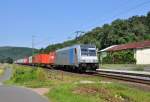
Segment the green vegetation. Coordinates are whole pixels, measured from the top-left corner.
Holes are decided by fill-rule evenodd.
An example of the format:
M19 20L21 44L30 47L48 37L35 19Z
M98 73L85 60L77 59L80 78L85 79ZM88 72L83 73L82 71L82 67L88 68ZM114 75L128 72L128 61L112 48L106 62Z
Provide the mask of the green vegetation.
M146 102L150 99L149 94L150 96L150 92L145 92L132 87L130 87L126 85L114 82L110 83L106 81L103 82L103 79L99 77L91 76L84 76L75 74L65 73L64 74L64 81L60 80L61 78L61 72L57 71L59 72L53 72L53 77L51 77L52 85L54 85L50 87L50 92L46 95L54 102ZM85 82L88 81L92 83Z
M135 69L133 70L138 71L144 71L144 66L142 65L137 65Z
M149 102L150 98L150 93L148 92L140 91L136 89L132 88L130 88L127 86L120 84L111 83L109 84L76 84L78 85L73 84L69 84L61 85L50 90L49 94L48 92L48 97L50 97L50 99L54 99L51 101L56 102Z
M0 64L0 76L3 75L4 72L6 67L10 65L7 64Z
M47 86L49 85L49 81L46 81L47 77L47 76L44 71L43 69L39 68L33 68L25 66L18 66L14 65L13 68L14 66L14 70L13 75L10 80L9 80L4 83L9 84L22 85L28 87L40 87Z
M94 44L100 49L106 48L107 47L111 45L123 44L131 42L147 40L150 40L150 12L145 16L134 16L128 19L122 19L124 20L118 19L114 21L110 24L105 24L101 27L97 27L88 32L83 35L80 35L80 36L68 41L66 41L63 43L61 43L50 45L46 48L45 49L41 49L40 52L44 53L44 52L48 53L49 51L53 51L57 49L72 45L77 44L83 43L84 44L91 43L89 44Z
M0 69L0 74L1 76L4 72L4 69Z
M102 64L101 63L100 68L107 69L111 69L122 70L122 69L126 70L137 71L144 71L144 68L149 68L150 66L150 65L143 65L129 64Z
M15 60L20 58L24 58L26 56L31 56L32 54L32 49L31 48L19 47L0 47L0 62L3 63L7 62L12 63L12 60ZM36 52L37 52L36 48L35 51Z
M107 56L102 59L102 63L105 64L135 64L136 62L135 58L134 57L134 51L130 50L125 50L127 51L121 51L108 53Z
M7 84L11 84L20 85L28 87L46 87L50 89L49 93L45 95L53 102L149 102L150 98L150 92L141 90L134 87L128 86L127 84L123 84L114 82L104 81L101 77L95 76L78 74L60 71L58 70L50 70L38 68L33 68L25 66L20 66L14 65L14 72L12 77L8 82L7 80Z
M5 58L4 58L0 60L1 63L7 63L12 64L13 63L13 59L9 57Z

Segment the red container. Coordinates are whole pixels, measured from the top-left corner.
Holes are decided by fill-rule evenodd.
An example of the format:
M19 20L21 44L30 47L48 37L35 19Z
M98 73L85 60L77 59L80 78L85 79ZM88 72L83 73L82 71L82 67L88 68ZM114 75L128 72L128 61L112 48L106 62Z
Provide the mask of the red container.
M36 54L38 55L34 55L33 58L33 63L38 64L49 64L49 54Z
M54 52L50 52L49 55L49 64L54 64L56 56L56 53Z
M34 65L37 61L36 60L36 56L38 55L33 55L32 58L32 62Z
M25 64L29 64L29 58L27 57L25 57L23 63Z

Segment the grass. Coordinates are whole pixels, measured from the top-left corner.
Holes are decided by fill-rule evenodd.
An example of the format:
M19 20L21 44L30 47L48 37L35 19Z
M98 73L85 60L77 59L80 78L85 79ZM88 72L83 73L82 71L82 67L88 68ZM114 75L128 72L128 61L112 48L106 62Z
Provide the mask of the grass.
M77 92L77 94L72 91L74 91L73 88L74 90L77 86L78 85L74 85L70 84L72 85L68 84L63 85L59 86L59 87L60 88L56 87L50 90L50 92L46 95L51 99L52 99L53 102L96 102L96 100L99 102L103 100L99 98L96 98L96 97L89 94L88 94L89 96L88 97L84 94L78 94Z
M122 84L112 83L114 84L111 84L104 87L109 88L107 89L111 90L111 92L118 96L123 97L121 98L125 99L125 102L149 102L150 100L150 92L147 91L147 92L139 90L132 88L129 87Z
M150 92L146 92L142 90L136 88L132 88L124 84L117 83L115 82L107 83L103 83L101 82L103 79L97 76L84 75L59 71L60 70L45 70L38 68L33 68L22 66L16 66L15 64L14 69L14 73L12 77L9 81L6 82L7 84L20 85L28 87L45 87L49 88L50 92L45 95L50 99L51 102L149 102L150 100ZM92 83L87 83L90 82Z
M57 71L49 72L51 77L50 77L52 85L50 88L50 92L46 95L54 102L149 102L146 100L150 100L150 94L149 92L145 92L137 89L131 88L125 85L117 83L103 84L98 83L103 79L98 78L100 77L90 76L84 76L76 74L64 73L64 78L62 82L61 77L61 72ZM88 84L83 84L79 82L84 80L86 80L91 81L96 83ZM78 88L80 90L81 88L81 91L78 92ZM83 90L86 89L88 90ZM103 91L98 91L101 90ZM144 100L143 98L144 95ZM77 93L76 91L77 89ZM137 97L139 98L136 98Z
M7 65L5 64L0 64L0 76L3 75L4 72Z
M146 92L132 88L129 88L129 87L122 84L115 83L107 84L100 84L96 83L98 84L76 84L78 85L72 84L65 84L61 85L58 87L52 88L48 94L46 95L54 102L149 102L150 98L150 92Z
M4 69L0 69L0 74L1 76L4 72Z
M20 86L21 84L21 86L32 87L36 88L37 87L44 87L49 86L50 82L48 81L47 80L47 75L46 75L44 70L40 68L33 68L26 66L20 66L14 65L13 68L13 75L10 80L8 80L4 83L7 84L11 84Z

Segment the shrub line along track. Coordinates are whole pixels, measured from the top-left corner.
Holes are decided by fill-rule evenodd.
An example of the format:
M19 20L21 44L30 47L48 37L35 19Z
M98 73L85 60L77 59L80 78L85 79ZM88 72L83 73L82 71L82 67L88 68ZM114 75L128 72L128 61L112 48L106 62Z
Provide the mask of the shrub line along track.
M97 69L97 72L95 72L96 75L110 78L122 80L127 81L139 83L144 84L150 85L150 73L146 72L141 72L133 71L129 71L115 70L101 69Z
M138 83L149 85L150 85L150 74L149 72L145 72L131 71L116 70L104 69L98 69L95 71L88 71L84 73L81 73L87 75L92 75L105 77L119 80L128 81ZM53 70L59 70L59 69L54 69L52 68L52 69L48 67L43 67L43 68L51 70L53 69ZM64 70L62 71L65 71L70 73L74 73L76 72L72 72ZM79 72L78 74L80 74ZM63 69L60 69L61 70Z
M131 71L116 70L102 69L97 69L97 71L88 71L84 73L82 73L82 75L85 74L85 75L89 75L100 76L114 79L126 81L138 83L149 85L150 85L150 74L149 72L145 72ZM71 72L69 73L73 73L75 72ZM63 71L65 71L64 69ZM67 72L69 72L68 70ZM79 72L78 74L80 74Z

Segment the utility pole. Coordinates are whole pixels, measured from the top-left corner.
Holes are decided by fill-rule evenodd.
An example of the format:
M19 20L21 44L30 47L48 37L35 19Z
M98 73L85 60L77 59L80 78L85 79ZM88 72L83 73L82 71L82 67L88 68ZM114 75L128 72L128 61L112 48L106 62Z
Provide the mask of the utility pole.
M32 57L34 54L34 40L35 36L33 34L32 36Z

